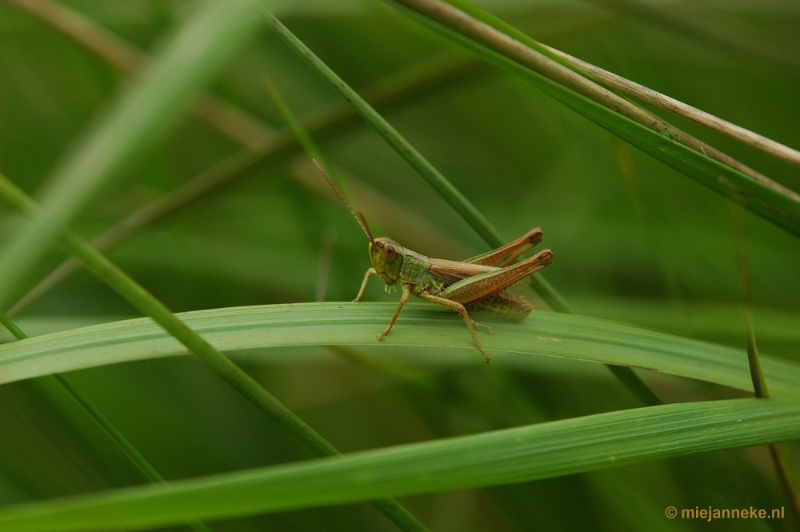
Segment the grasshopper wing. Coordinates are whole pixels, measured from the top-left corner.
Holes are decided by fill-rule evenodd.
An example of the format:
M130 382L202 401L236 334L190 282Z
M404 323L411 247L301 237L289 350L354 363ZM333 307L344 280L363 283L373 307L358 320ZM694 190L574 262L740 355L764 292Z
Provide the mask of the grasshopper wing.
M472 276L452 284L443 291L440 296L467 306L481 301L496 295L514 284L549 265L552 260L552 251L544 250L532 257L508 267L487 272Z
M478 275L488 273L499 270L499 268L487 265L473 264L462 262L439 259L430 259L430 263L429 272L436 276L444 281L445 286L449 286L459 281Z

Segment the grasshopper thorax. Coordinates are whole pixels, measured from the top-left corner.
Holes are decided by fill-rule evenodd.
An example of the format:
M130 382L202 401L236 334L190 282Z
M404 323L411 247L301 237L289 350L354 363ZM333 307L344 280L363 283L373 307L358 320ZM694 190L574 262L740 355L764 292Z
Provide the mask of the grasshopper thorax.
M385 237L380 237L369 243L369 253L371 262L378 276L388 285L394 285L400 278L405 249L397 243L390 239Z

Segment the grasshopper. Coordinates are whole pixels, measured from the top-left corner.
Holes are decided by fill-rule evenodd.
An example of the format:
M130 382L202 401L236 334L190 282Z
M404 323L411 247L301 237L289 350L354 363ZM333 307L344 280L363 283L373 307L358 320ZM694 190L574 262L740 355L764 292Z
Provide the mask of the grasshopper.
M491 328L473 321L468 314L468 310L498 315L504 318L517 321L525 318L533 308L522 296L509 293L508 288L528 281L529 276L549 265L552 260L552 253L548 248L519 263L512 262L541 242L543 234L540 228L534 228L522 237L504 246L462 262L430 258L406 248L386 237L374 238L362 213L356 213L318 162L314 160L315 165L347 207L369 239L369 254L372 267L368 269L354 303L362 299L370 277L377 276L384 282L387 293L396 290L398 284L403 288L400 302L385 331L377 337L380 342L388 335L411 294L428 301L454 310L462 316L474 343L483 356L486 364L490 362L475 332L476 327L486 329L489 334L493 334Z

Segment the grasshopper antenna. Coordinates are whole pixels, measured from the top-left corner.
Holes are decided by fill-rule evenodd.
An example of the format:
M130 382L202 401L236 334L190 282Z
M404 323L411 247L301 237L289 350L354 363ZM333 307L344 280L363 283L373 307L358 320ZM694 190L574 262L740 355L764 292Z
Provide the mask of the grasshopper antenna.
M374 244L374 239L362 212L359 209L356 213L347 201L342 193L334 183L316 159L312 159L312 160L322 175L344 203L348 209L357 221L369 239L370 243Z

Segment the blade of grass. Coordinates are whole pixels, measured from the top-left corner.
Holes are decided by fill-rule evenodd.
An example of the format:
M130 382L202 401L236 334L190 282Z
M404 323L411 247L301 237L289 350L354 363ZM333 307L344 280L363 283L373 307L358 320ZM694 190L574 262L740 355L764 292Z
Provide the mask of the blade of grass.
M144 67L152 58L130 43L76 11L62 4L48 0L10 0L17 6L98 56L109 64L127 73L132 73ZM227 102L207 93L200 93L189 104L188 109L197 116L235 140L255 149L268 142L274 133L270 128Z
M123 489L97 495L12 506L0 511L0 524L5 532L46 532L119 528L144 528L162 526L192 518L223 518L345 503L371 496L408 495L517 483L692 454L745 447L800 438L800 400L740 399L697 403L681 403L606 413L454 438L356 453L341 457L239 472L155 486Z
M656 115L609 91L598 84L592 75L515 28L465 0L394 0L407 7L428 16L463 35L475 40L562 85L662 135L668 134L676 141L696 151L789 195L794 193L738 161L668 123ZM800 195L794 194L795 199L800 200Z
M800 165L800 152L797 151L671 98L590 64L553 48L542 44L498 18L465 0L444 0L449 4L505 34L535 51L587 78L694 121L746 144L796 165ZM687 145L696 149L701 146L702 152L728 165L733 160L709 146L695 143L696 139ZM736 168L757 179L765 177L740 164ZM634 120L639 115L631 115ZM680 140L682 136L675 136Z
M278 109L281 115L298 143L310 158L317 161L336 185L347 201L357 211L359 211L357 203L355 203L347 188L342 183L333 167L329 163L326 156L321 152L312 138L299 121L291 111L283 98L276 88L269 80L265 79L264 82L265 88L270 98Z
M151 483L164 483L164 479L155 469L91 401L88 397L84 395L70 379L64 375L54 374L55 379L59 382L101 427L139 469ZM18 326L4 314L0 312L0 321L14 336L18 340L29 338ZM210 532L209 528L200 521L187 523L190 528L196 532Z
M745 328L745 338L748 363L756 398L768 398L770 395L762 367L757 346L753 324L752 299L752 286L750 266L747 248L744 221L744 213L739 206L728 202L735 242L737 267L739 280L742 293ZM790 472L790 467L796 471L790 448L776 444L770 444L770 452L783 488L793 508L796 518L800 519L800 492L793 482L796 480Z
M355 303L329 302L240 307L179 313L179 318L214 346L230 351L277 347L330 345L367 346L377 349L390 349L394 346L429 347L438 349L434 360L427 354L414 355L414 350L404 350L403 360L415 364L478 364L481 359L458 316L423 303L408 303L391 334L384 342L376 342L375 335L383 329L396 308L394 303ZM593 318L534 310L526 321L518 322L491 321L495 335L481 335L481 341L489 352L494 353L498 364L508 364L519 368L538 367L537 358L543 355L646 369L700 380L751 392L752 384L747 360L736 349ZM45 335L0 346L0 384L48 374L129 361L188 354L188 350L150 320L141 318L116 322ZM763 371L775 397L800 397L800 364L761 355Z
M121 95L115 105L87 132L78 149L70 152L51 177L48 185L41 195L42 210L0 250L0 310L5 310L34 263L44 254L70 221L101 187L123 172L131 162L153 144L155 139L178 114L184 101L228 61L257 29L259 0L205 1L171 40L155 62Z
M731 197L751 211L795 235L800 235L800 195L749 169L700 142L649 113L541 55L487 24L472 18L449 5L436 0L396 0L393 4L412 17L489 61L521 77L547 94L631 144L727 198ZM537 71L540 66L546 66L548 74L557 74L558 82ZM638 121L618 113L615 109L627 109ZM434 18L430 18L404 6L412 5ZM576 92L585 89L586 95Z
M668 111L693 121L756 149L785 161L796 166L800 166L800 152L794 149L689 105L644 86L602 69L551 47L546 48L553 53L586 71L602 84Z
M135 307L158 324L224 380L266 414L311 453L317 456L338 456L340 452L251 377L174 314L169 309L110 261L75 234L66 231L59 240L62 246L81 261L88 270L102 280ZM427 530L416 518L394 500L384 499L369 502L402 530L421 532ZM40 208L8 179L0 173L0 195L8 204L30 216L38 216Z
M92 246L99 251L105 251L126 240L143 228L180 211L237 179L246 175L258 165L293 152L298 147L294 135L288 131L277 134L269 143L256 150L249 148L236 153L162 197L139 208L113 227L92 241ZM365 97L380 109L395 106L447 84L459 81L468 72L473 70L474 64L446 54L415 64L408 68L383 78L365 90ZM324 108L303 121L304 128L319 136L328 136L352 124L357 116L350 105L344 101ZM12 316L46 292L79 267L77 259L68 259L27 293L8 310L8 315Z

